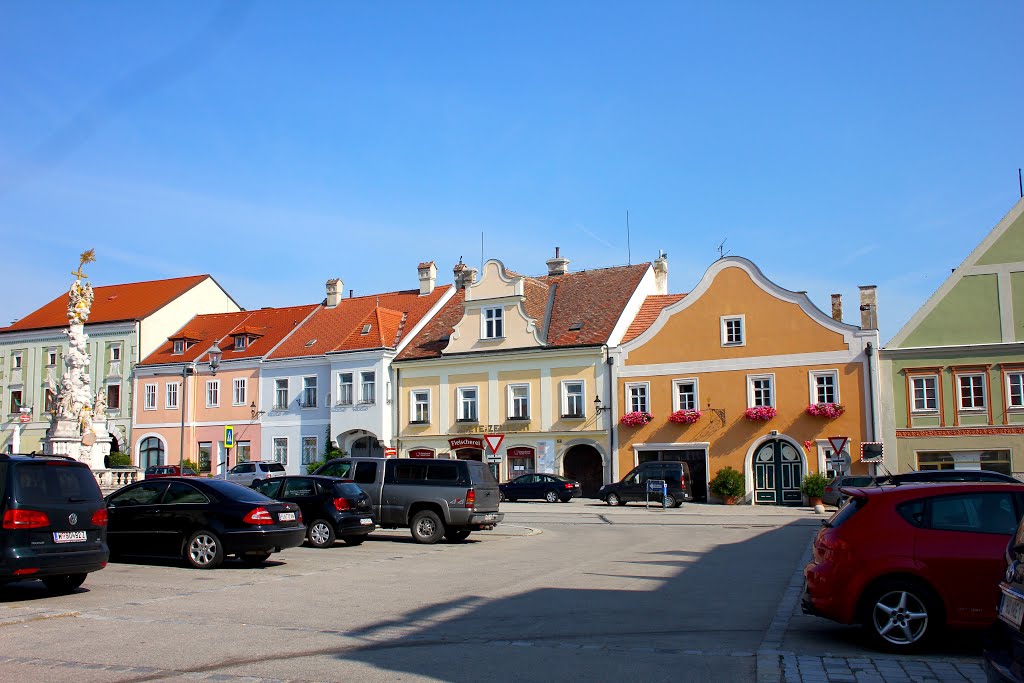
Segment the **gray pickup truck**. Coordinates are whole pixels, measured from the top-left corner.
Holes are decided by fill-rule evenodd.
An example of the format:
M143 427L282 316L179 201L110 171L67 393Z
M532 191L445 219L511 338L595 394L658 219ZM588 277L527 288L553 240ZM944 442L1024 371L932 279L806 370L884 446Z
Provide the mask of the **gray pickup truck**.
M452 541L465 540L473 530L491 529L503 519L503 513L499 512L499 488L490 471L482 462L438 459L367 458L347 457L331 460L316 470L313 474L337 477L358 484L370 497L377 523L384 528L409 528L414 541L426 544L436 543L443 536Z

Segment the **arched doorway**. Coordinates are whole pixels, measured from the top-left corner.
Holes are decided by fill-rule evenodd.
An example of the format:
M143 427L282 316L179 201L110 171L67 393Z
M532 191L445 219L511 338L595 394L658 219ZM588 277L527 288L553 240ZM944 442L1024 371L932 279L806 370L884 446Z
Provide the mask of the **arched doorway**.
M351 450L351 456L356 457L384 457L384 452L376 437L370 436L365 436L352 443Z
M803 498L800 488L803 476L803 464L801 454L797 448L786 439L777 438L768 440L757 446L752 457L752 467L754 483L754 501L759 504L780 505L801 505Z
M150 466L165 465L165 449L162 441L159 437L153 436L144 438L140 443L139 450L139 467L144 469Z
M589 445L575 445L568 450L563 459L563 475L580 483L583 497L595 498L599 490L604 483L603 462L600 452L594 447Z

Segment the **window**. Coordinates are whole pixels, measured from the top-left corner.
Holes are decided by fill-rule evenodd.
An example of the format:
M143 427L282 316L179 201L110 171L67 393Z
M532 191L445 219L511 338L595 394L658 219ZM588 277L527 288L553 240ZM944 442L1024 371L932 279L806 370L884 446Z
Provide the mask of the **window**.
M310 437L302 437L302 464L305 465L315 462L318 457L318 445L316 436Z
M47 388L45 391L44 402L44 411L49 413L53 412L56 406L56 392L52 389Z
M151 483L145 482L137 486L111 496L108 504L112 507L128 507L157 504L167 487L166 481L155 480Z
M165 407L168 409L178 409L178 400L180 383L175 382L173 383L167 383L165 390Z
M371 404L375 403L375 373L371 371L360 372L361 376L361 386L360 403L367 404Z
M358 462L356 464L353 479L356 484L372 484L376 482L378 464L374 462Z
M11 405L10 414L18 413L23 403L23 395L21 390L12 390L10 393L11 398L10 405Z
M206 496L190 485L182 482L172 482L160 503L164 505L173 504L204 504L209 502Z
M12 367L14 370L18 370L22 368L22 356L20 352L12 354Z
M748 407L770 406L774 407L773 375L748 376Z
M628 412L640 412L645 413L650 412L650 408L648 399L649 385L646 383L637 383L635 384L626 384L626 391Z
M173 354L183 354L185 349L185 343L183 339L177 339L173 341Z
M1017 521L1011 494L1005 493L977 492L973 493L934 497L931 501L930 520L930 528L936 530L1002 534L1009 535L1016 531Z
M146 384L144 387L144 410L155 410L157 406L157 384Z
M517 419L524 420L529 419L529 385L521 384L509 385L509 419Z
M212 442L200 442L198 445L198 469L199 473L210 473L212 470L213 444Z
M457 389L458 401L458 421L473 422L478 421L478 391L476 387L461 387Z
M302 407L307 408L313 408L317 406L317 376L303 377L303 388Z
M585 392L584 382L580 381L566 381L562 383L562 417L569 418L581 418L585 417Z
M236 463L242 463L249 462L251 458L251 442L247 441L242 442L236 442L235 448L236 454Z
M245 406L247 403L247 378L233 378L233 405L238 406Z
M287 408L288 404L289 380L285 377L284 379L275 379L275 390L274 409L279 410L283 410Z
M482 329L481 336L485 339L494 339L503 337L503 307L482 308Z
M810 373L811 395L811 403L839 403L838 384L838 371L820 371Z
M1006 375L1007 397L1007 408L1024 408L1024 373L1020 372L1013 372Z
M111 347L111 361L119 361L121 358L121 349L120 345L115 345Z
M106 387L106 397L107 409L113 411L121 410L120 409L121 388L120 384L108 384Z
M911 383L913 398L913 412L938 411L937 394L937 376L931 376L916 376L911 378Z
M411 423L416 424L426 424L430 422L429 409L429 399L430 395L428 390L416 390L411 392Z
M237 351L246 350L248 343L248 337L244 335L236 335L234 338L234 350Z
M57 362L57 354L56 350L49 350L47 353L47 365L51 367L55 366Z
M736 316L721 316L721 342L722 346L741 346L745 345L745 335L744 326L745 316L740 315Z
M696 379L674 380L674 386L675 410L699 410L698 383Z
M288 437L274 437L272 443L272 457L273 461L286 465L288 456Z
M985 393L985 378L984 374L966 374L957 376L959 391L959 406L961 410L982 410L986 408Z
M353 373L339 373L338 380L337 403L341 405L351 405L353 402Z
M164 447L162 441L157 437L148 437L143 439L140 445L139 456L139 463L140 467L158 466L164 464Z
M917 453L917 469L922 471L927 470L949 470L970 471L984 470L996 472L1012 476L1010 450L998 450L974 451L922 451Z
M207 380L206 385L206 407L219 407L219 380Z

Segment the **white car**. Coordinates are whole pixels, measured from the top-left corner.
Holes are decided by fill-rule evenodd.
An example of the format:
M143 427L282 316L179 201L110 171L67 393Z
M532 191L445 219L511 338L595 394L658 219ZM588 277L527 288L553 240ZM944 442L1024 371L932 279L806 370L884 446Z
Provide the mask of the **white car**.
M283 476L287 473L282 463L254 461L256 462L246 462L237 464L229 470L225 478L229 481L248 487L257 482L270 478Z

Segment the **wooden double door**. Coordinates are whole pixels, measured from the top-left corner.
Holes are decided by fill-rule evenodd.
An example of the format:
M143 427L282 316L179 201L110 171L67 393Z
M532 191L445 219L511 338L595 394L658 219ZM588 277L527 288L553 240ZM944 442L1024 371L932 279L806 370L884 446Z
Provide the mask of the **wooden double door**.
M756 504L781 505L800 505L804 499L800 490L803 476L802 458L797 448L784 439L771 439L760 445L756 450L753 457L755 492L754 492Z

